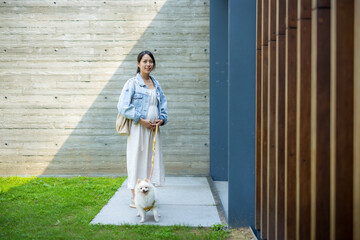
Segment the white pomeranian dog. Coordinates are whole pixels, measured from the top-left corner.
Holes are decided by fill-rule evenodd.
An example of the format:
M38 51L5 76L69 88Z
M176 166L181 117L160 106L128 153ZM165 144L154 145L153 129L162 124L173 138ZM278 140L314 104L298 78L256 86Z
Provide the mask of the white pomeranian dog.
M157 195L156 188L151 184L149 180L145 178L144 180L138 180L135 189L135 206L139 213L136 215L141 217L140 223L144 222L146 212L152 210L154 217L154 221L158 222L160 216L157 211Z

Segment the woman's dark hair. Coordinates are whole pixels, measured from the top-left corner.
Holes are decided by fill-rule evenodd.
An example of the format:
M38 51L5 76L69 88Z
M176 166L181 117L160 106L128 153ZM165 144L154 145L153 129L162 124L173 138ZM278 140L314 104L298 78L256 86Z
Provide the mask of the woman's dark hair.
M139 64L144 55L149 55L153 61L153 69L151 70L154 70L156 66L156 64L155 59L153 55L150 51L144 50L146 51L143 51L139 53L137 59L137 61ZM138 66L137 71L138 74L140 72L140 68Z

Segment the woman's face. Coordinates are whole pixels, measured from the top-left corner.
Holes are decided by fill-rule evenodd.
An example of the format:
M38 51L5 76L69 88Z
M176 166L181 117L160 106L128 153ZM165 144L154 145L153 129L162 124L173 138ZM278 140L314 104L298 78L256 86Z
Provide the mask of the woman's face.
M140 63L138 63L138 67L140 68L140 72L143 73L149 74L152 70L154 65L152 58L147 54L145 54L140 61Z

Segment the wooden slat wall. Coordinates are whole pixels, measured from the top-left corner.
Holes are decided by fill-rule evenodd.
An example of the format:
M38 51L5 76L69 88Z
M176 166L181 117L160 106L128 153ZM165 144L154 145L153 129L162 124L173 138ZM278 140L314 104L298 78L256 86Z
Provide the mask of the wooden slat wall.
M354 63L354 1L350 1L333 0L331 3L331 15L332 19L331 24L331 140L331 232L331 239L353 239L353 180L353 166L354 154L353 150L354 136Z
M137 54L146 48L154 53L158 65L153 74L160 82L168 99L169 119L168 125L162 128L164 160L167 174L178 175L209 175L209 0L159 0L155 1L143 0L130 1L122 0L95 1L91 0L60 0L56 1L30 0L10 0L0 2L0 175L126 175L126 137L118 136L114 128L117 111L116 106L122 87L126 80L135 75Z
M260 224L261 230L261 237L266 239L267 235L267 166L267 145L268 137L267 139L268 127L268 114L267 116L268 103L267 105L268 100L267 95L268 97L268 21L263 19L268 19L268 9L269 5L267 0L262 0L261 16L262 22L261 36L262 42L262 53L261 58L262 62L261 85L261 106L257 105L261 110L261 144L262 148L261 157L261 179L257 181L261 183L261 195L259 195L261 202L261 219Z
M297 83L296 84L297 69L297 0L288 0L286 6L286 54L285 69L286 73L285 88L285 160L285 239L296 239L296 163L296 124L297 122L296 115Z
M275 225L276 223L275 218L276 214L275 212L276 196L275 192L276 188L276 175L275 177L276 170L275 153L276 155L275 137L276 125L275 127L276 101L276 34L276 0L269 0L269 11L268 18L269 16L268 47L268 54L269 58L268 67L268 111L267 109L268 117L268 128L267 126L268 131L267 135L268 139L267 162L268 169L267 176L267 207L268 211L267 218L268 227L267 238L272 240L275 236Z
M358 93L354 95L354 135L354 172L354 221L353 225L354 233L354 239L360 239L360 93L360 75L360 67L354 67L354 93ZM355 17L354 26L359 26L360 26L360 0L356 0L354 10L355 14L354 19ZM354 66L360 66L360 44L355 44L354 55L355 53ZM354 43L360 43L360 27L355 27L354 37Z
M330 147L330 67L330 1L317 0L313 1L312 22L312 49L312 67L311 98L312 102L311 123L311 139L312 145L311 154L311 177L312 181L311 190L312 194L311 203L312 207L311 218L311 239L330 239L330 234L329 230L330 220Z
M296 184L297 198L296 202L297 212L296 216L297 232L297 238L302 239L310 239L310 203L311 199L310 178L310 151L310 145L311 127L310 123L311 99L311 0L300 0L298 3L298 18L297 35L298 39L297 44L297 116L296 114L297 122L296 135L297 139L296 152L296 179Z
M275 225L275 239L284 239L284 197L285 157L284 149L285 135L285 38L286 26L285 22L286 12L286 0L277 0L276 33L277 34L276 41L276 110L275 119L276 133L276 153L275 158L276 164L275 168L276 186L275 192L276 196L275 217L276 222Z
M255 193L256 195L255 200L256 198L255 209L256 214L255 217L255 228L260 230L261 218L261 202L260 198L261 194L261 184L258 179L261 179L261 152L262 154L261 133L262 111L261 107L257 107L256 110L256 182L256 189ZM257 29L256 58L256 105L261 106L262 86L261 82L262 66L262 19L261 21L262 14L258 14L257 15ZM257 12L260 13L262 10L262 1L257 1Z
M261 124L257 124L258 143L257 166L260 170L257 176L257 186L260 190L255 199L259 205L256 209L256 228L260 231L262 239L359 239L360 233L359 215L360 189L359 170L360 134L360 98L360 70L353 67L360 64L359 39L360 33L359 24L360 3L352 1L308 0L291 0L287 1L277 0L275 6L273 0L263 1L258 6L258 38L263 40L257 44L258 58L257 78L258 86L257 107ZM274 33L274 16L276 16L276 32Z

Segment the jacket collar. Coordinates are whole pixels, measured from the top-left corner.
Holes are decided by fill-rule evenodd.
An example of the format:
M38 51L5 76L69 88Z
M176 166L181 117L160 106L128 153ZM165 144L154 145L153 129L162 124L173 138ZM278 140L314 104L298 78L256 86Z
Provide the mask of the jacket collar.
M138 86L145 87L146 87L146 85L144 81L139 73L137 73L136 78L136 82L140 85ZM157 88L158 83L157 82L150 74L150 76L153 81L155 89L156 88Z

